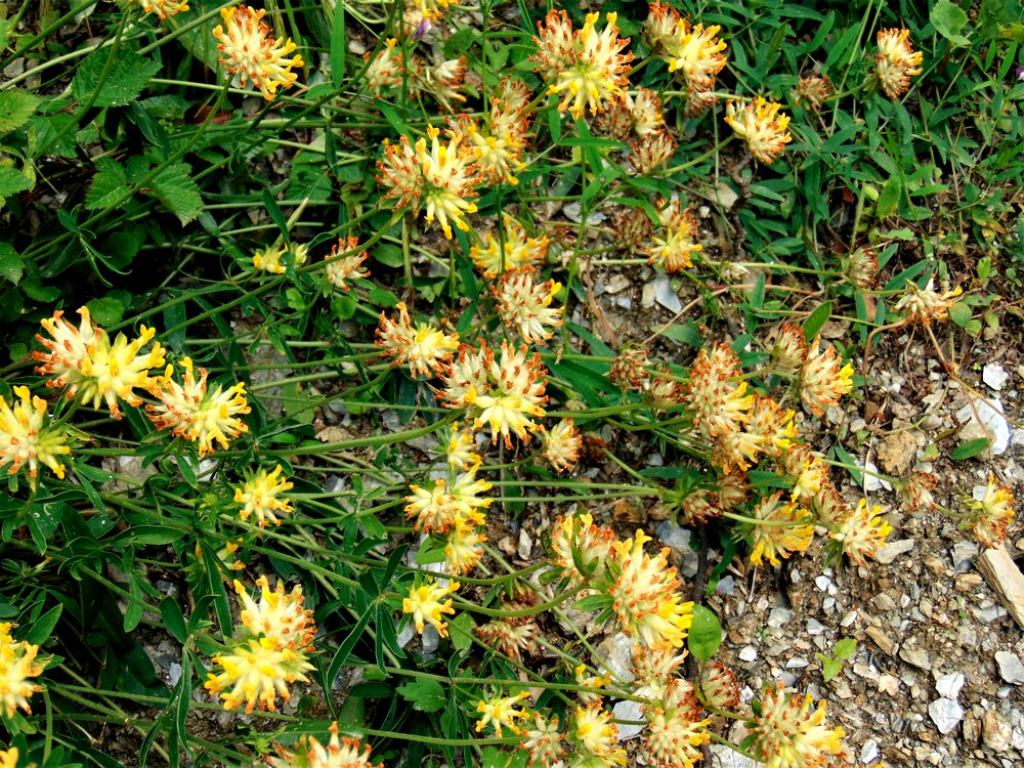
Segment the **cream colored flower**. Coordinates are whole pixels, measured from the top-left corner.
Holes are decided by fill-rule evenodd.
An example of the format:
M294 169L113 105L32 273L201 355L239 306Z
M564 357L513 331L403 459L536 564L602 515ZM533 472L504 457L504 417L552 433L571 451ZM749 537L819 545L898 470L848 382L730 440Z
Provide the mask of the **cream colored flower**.
M204 685L209 692L219 695L226 711L245 705L247 715L257 708L275 711L278 697L286 701L290 698L289 685L296 682L309 682L305 674L315 668L309 663L305 653L286 647L280 647L275 639L267 637L249 639L223 653L213 656L213 662L222 668L220 673L210 673Z
M876 71L884 93L891 99L897 99L909 88L910 78L922 74L923 53L914 51L909 39L911 32L907 29L888 28L880 30L877 34L876 40L879 50L876 61Z
M278 580L275 590L271 590L266 576L260 576L255 583L260 592L259 603L254 599L240 581L234 581L233 586L238 595L241 608L240 616L243 625L251 634L272 640L277 647L305 651L311 647L316 632L312 611L303 608L304 598L301 585L296 585L290 593L285 593L284 583Z
M189 11L189 6L187 0L139 0L139 4L145 13L151 13L157 16L161 21L178 14Z
M753 565L761 565L765 557L773 566L781 565L780 558L787 558L795 552L803 552L809 547L813 538L813 527L808 519L809 515L794 502L783 502L781 491L777 491L770 496L764 498L755 506L753 517L762 522L753 527L753 547L749 557Z
M478 702L476 712L482 716L476 722L475 731L479 733L485 730L488 724L492 725L497 736L500 737L504 736L504 728L517 735L521 733L521 729L515 722L524 719L529 715L526 710L516 708L516 704L530 697L529 691L523 691L515 695L504 697L496 697Z
M274 745L278 755L265 758L267 766L271 768L381 768L381 764L375 765L370 762L371 747L362 743L359 739L348 737L339 737L338 722L332 722L329 729L331 735L328 743L325 747L314 737L307 735L301 737L293 752L279 745Z
M603 709L601 699L597 698L584 706L575 707L570 734L572 740L584 759L595 759L600 762L582 763L604 766L625 766L627 763L625 750L619 746L618 729L612 721L613 717L611 712Z
M751 729L754 735L754 752L765 764L767 768L808 768L828 765L830 758L844 755L842 740L844 736L842 728L829 728L825 722L828 710L824 701L815 708L811 696L785 695L784 686L780 684L765 691L760 703L760 710Z
M407 597L403 599L402 609L405 614L412 614L417 633L423 634L426 622L433 626L441 637L448 637L447 623L444 619L444 615L453 615L455 611L452 600L443 600L446 596L455 592L461 587L457 581L452 581L446 586L441 586L435 582L412 587Z
M37 677L43 673L45 666L37 661L39 646L23 641L17 641L11 636L12 623L0 622L0 711L8 718L13 718L17 710L21 710L31 715L29 700L32 694L44 690L41 685L29 682L29 678Z
M219 42L217 49L221 54L219 61L229 73L236 75L242 88L251 81L260 91L267 101L273 100L279 88L289 88L296 82L298 75L291 70L303 67L304 63L300 55L288 56L298 48L291 39L283 36L275 39L271 26L263 20L266 9L255 10L249 6L241 5L221 9L222 24L214 28L213 35Z
M666 61L670 72L677 72L682 75L691 91L707 91L714 87L717 74L726 66L727 58L723 53L727 48L726 42L717 39L722 27L713 25L706 28L700 23L692 24L686 19L680 19L672 34L662 41L662 49L661 58Z
M996 548L1002 545L1007 536L1009 526L1013 521L1015 514L1014 506L1015 502L1013 494L1009 488L999 484L994 476L990 475L981 499L971 500L968 504L969 515L967 521L979 543L987 549Z
M269 473L264 469L249 477L242 486L234 487L234 502L243 506L238 515L242 521L247 521L251 515L255 515L260 528L266 527L267 521L277 526L281 522L277 515L291 513L293 509L287 498L280 495L293 487L293 483L280 477L283 470L282 465L276 465L273 471Z
M572 419L562 419L554 427L543 432L543 445L545 458L554 470L561 473L570 470L576 466L583 445L582 438Z
M369 277L369 273L361 268L368 257L368 252L364 250L359 251L359 237L351 235L344 238L339 238L338 242L332 246L330 255L326 259L326 274L329 281L337 288L347 292L351 287L348 281L356 279L365 279Z
M689 683L677 678L670 681L664 693L653 706L644 706L644 715L647 722L647 729L644 738L644 752L649 761L655 765L670 768L691 768L703 758L702 747L710 741L709 725L711 721L702 717L702 709Z
M725 120L737 136L745 140L753 157L766 164L772 163L783 153L786 144L792 140L792 135L788 130L790 116L780 112L782 105L776 102L770 102L760 96L740 106L732 101L727 104Z
M563 286L559 282L552 280L537 282L532 267L523 267L515 270L506 270L493 291L497 304L498 313L505 327L516 330L523 340L530 343L543 343L552 337L554 328L561 326L565 311L565 306L551 306Z
M925 288L920 288L912 281L908 281L905 288L905 293L897 302L895 306L896 312L904 314L908 322L929 325L933 322L938 323L946 323L949 319L949 310L963 291L959 286L950 291L940 292L934 290L934 280L930 278Z
M484 247L474 244L471 248L471 257L485 278L494 279L504 272L542 263L546 260L549 243L548 238L544 236L533 238L528 236L522 224L506 214L503 219L504 225L503 237L490 230L484 237Z
M822 348L820 336L811 343L800 378L800 392L803 403L812 414L820 417L828 407L837 404L841 396L852 391L854 370L850 363L841 366L841 360L832 344L826 344Z
M58 478L64 479L65 469L60 457L71 454L71 448L66 444L67 434L63 428L51 423L47 415L47 404L45 400L31 395L27 387L17 386L13 388L14 399L11 405L0 395L0 468L9 465L8 474L16 474L23 466L27 466L30 482L34 485L37 479L40 464L49 467Z
M853 564L864 565L868 558L874 558L893 530L892 526L885 520L882 508L878 505L869 505L866 499L861 499L853 513L829 536L840 543L844 552Z
M677 199L659 213L664 235L655 235L647 250L650 264L655 265L670 273L676 272L693 266L692 256L702 251L703 247L697 240L698 227L695 215L688 209L683 209Z
M450 360L453 352L459 348L458 334L445 334L428 322L421 322L413 324L404 302L399 302L395 307L398 311L397 319L388 318L382 311L379 325L376 332L377 338L376 344L382 348L382 353L391 358L395 366L408 365L411 375L425 377L441 372Z

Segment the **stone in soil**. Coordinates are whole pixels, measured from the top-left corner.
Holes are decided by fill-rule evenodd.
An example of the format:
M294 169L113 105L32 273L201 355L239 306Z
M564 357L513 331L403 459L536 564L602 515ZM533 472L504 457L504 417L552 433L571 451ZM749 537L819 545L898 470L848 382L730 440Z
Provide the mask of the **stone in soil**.
M929 704L928 711L940 734L947 735L953 731L964 717L964 710L955 700L944 697L940 697Z
M999 669L999 673L1003 680L1014 685L1019 685L1024 684L1024 666L1019 657L1012 653L1004 651L1000 651L995 654L995 659Z

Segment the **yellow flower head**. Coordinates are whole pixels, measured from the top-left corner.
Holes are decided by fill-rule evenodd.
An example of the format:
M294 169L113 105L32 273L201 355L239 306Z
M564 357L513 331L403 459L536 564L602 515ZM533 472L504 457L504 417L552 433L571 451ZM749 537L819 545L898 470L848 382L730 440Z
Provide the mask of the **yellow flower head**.
M640 137L650 136L663 130L665 126L665 121L662 109L662 101L656 92L648 88L641 87L636 90L636 95L632 102L633 131Z
M521 709L517 709L516 704L530 697L529 691L523 691L515 695L504 697L497 697L486 700L479 701L475 711L482 716L477 720L475 729L478 733L484 731L488 724L492 725L498 738L504 736L503 727L517 735L523 731L515 722L528 717L528 711Z
M545 236L530 238L521 224L507 214L504 218L504 238L500 238L494 231L488 231L484 237L484 246L473 244L470 256L485 278L494 279L504 272L535 264L542 264L546 259L550 240Z
M368 84L378 96L385 87L396 87L402 84L402 76L406 69L405 53L397 45L397 39L393 37L385 39L385 45L374 56L369 52L364 53L364 61L368 62L364 76ZM408 56L412 56L411 52Z
M566 307L552 306L553 301L562 288L561 283L551 280L537 283L533 267L523 267L515 270L506 270L493 291L497 304L498 313L506 328L513 329L528 343L543 343L552 337L554 328L561 326Z
M187 0L139 0L140 6L145 13L154 13L160 20L164 20L179 13L190 11Z
M541 426L532 418L545 416L545 371L539 355L528 356L528 347L524 344L517 349L506 341L502 341L500 359L481 339L481 346L476 349L462 344L458 357L450 363L444 376L445 388L440 394L448 407L468 407L474 419L474 429L479 429L484 423L489 425L494 443L501 435L508 449L512 447L511 434L515 434L525 442Z
M828 407L836 405L840 397L852 391L854 369L850 363L841 366L841 360L832 344L826 344L822 349L820 336L815 338L811 345L801 373L800 384L801 399L808 410L816 416L822 415Z
M275 39L271 26L263 20L266 9L255 10L249 6L241 5L221 9L222 24L214 28L213 35L219 42L217 49L221 54L219 61L229 73L237 75L240 85L244 87L250 81L257 87L267 101L274 100L278 87L289 88L296 82L298 75L291 70L304 66L303 58L297 54L289 59L289 55L297 49L297 45L289 38L282 36Z
M746 430L761 437L761 448L770 458L779 458L792 447L794 441L800 435L794 422L795 412L789 409L783 409L775 399L756 392L751 410L751 418Z
M399 302L396 306L398 313L397 319L388 318L382 311L376 334L377 338L376 344L382 348L382 354L392 359L394 366L408 365L411 375L425 377L441 372L459 346L458 334L445 334L428 322L413 323L404 302Z
M681 18L672 33L662 41L662 52L660 57L668 64L669 71L681 73L690 91L707 91L714 87L717 74L726 66L727 59L723 52L727 49L727 44L717 38L722 27L715 25L706 28L699 23L693 25L686 19Z
M648 726L644 740L644 751L649 762L655 765L677 768L691 768L703 758L702 746L710 742L710 734L707 729L710 724L710 719L702 719L701 707L689 683L679 678L670 681L664 694L655 705L643 707Z
M0 621L0 710L8 718L12 718L19 708L27 714L32 714L28 699L33 693L42 691L42 686L28 682L29 678L40 676L44 670L44 666L35 660L40 647L23 641L16 641L9 632L14 625Z
M655 2L649 3L649 13L643 24L643 36L653 50L663 52L676 37L682 18L678 11L666 3Z
M384 198L394 198L399 207L408 207L417 212L424 208L426 223L431 224L436 218L446 238L452 239L452 225L463 231L470 229L464 214L476 212L477 206L469 200L477 194L474 188L480 183L479 168L472 157L473 153L462 148L463 136L459 131L450 131L448 143L439 142L440 130L434 127L427 127L428 138L419 138L413 147L404 135L397 145L384 141L385 156L378 164L377 182L386 188Z
M339 239L337 243L332 246L330 255L326 259L326 274L329 281L337 288L347 292L351 287L347 281L357 279L366 279L370 274L361 267L368 257L368 252L364 250L359 251L359 240L357 236L351 235Z
M807 505L825 488L829 487L829 477L828 468L820 455L814 452L805 444L798 444L793 446L783 454L781 464L787 474L793 477L792 500L798 503Z
M448 573L458 576L471 572L479 562L483 553L483 544L486 540L485 536L479 532L473 521L465 517L458 517L448 533L445 548L445 558Z
M693 266L692 256L703 250L703 246L696 240L698 229L696 218L690 209L683 209L677 199L670 205L663 209L659 215L664 231L664 235L655 235L651 244L647 249L650 264L655 265L670 273L676 272Z
M153 393L159 400L158 404L145 406L150 418L159 429L168 429L176 436L198 443L200 456L211 454L219 443L220 448L228 448L231 440L248 431L247 425L238 417L251 411L246 399L244 382L238 382L226 390L219 383L210 391L207 384L208 371L200 367L199 378L195 377L192 359L185 357L178 361L183 371L182 384L173 379L173 365L168 366L163 377L157 378Z
M291 697L287 685L297 682L309 682L305 673L315 668L309 663L306 654L292 648L280 647L274 638L249 638L226 652L213 656L213 662L223 670L219 673L210 673L204 685L209 692L219 695L225 710L238 709L244 702L247 715L257 708L276 712L276 703L278 696L286 701Z
M455 611L452 599L444 600L446 596L459 590L460 584L452 580L447 586L441 586L435 582L412 587L408 596L403 599L402 609L404 614L412 614L414 623L418 633L422 634L426 623L430 623L437 631L441 637L447 637L448 631L444 615L454 615Z
M32 396L26 386L13 387L14 400L11 405L0 395L0 468L9 464L8 474L14 474L27 464L30 481L33 485L37 481L39 465L43 464L51 469L57 477L63 479L65 469L59 457L70 454L71 449L66 443L67 435L61 427L49 423L46 400Z
M19 750L12 746L10 749L4 750L0 750L0 768L18 768Z
M46 339L38 334L36 338L50 351L33 353L32 358L41 363L35 370L42 375L57 374L46 383L51 387L67 387L67 397L72 398L81 392L84 403L96 408L105 401L112 417L119 420L122 416L118 400L123 400L133 407L139 407L143 402L134 389L151 390L156 384L147 371L164 365L164 351L158 342L154 342L149 352L140 355L140 349L154 339L155 329L140 326L140 336L131 342L122 334L118 334L112 345L104 330L93 326L87 308L83 307L78 310L81 317L81 325L77 330L58 313L41 323L53 339Z
M476 446L475 433L470 429L460 429L459 423L457 422L452 425L449 438L446 445L446 456L449 467L459 470L465 470L477 465L482 461L481 456L475 450Z
M707 437L717 437L741 430L750 420L753 396L747 392L747 383L737 380L741 374L739 359L726 344L717 344L709 354L706 348L702 348L692 366L686 394L686 401L693 411L695 424Z
M415 520L414 528L425 533L447 533L460 520L478 525L484 522L483 511L492 504L493 499L479 496L492 488L492 483L476 478L476 466L459 475L449 488L445 478L434 479L432 487L426 488L414 484L410 485L411 494L406 497L406 517Z
M587 581L605 569L608 560L614 554L616 542L615 533L610 528L594 524L592 516L588 513L580 513L567 516L561 516L557 519L552 531L551 548L556 564L567 572L576 581Z
M477 164L483 179L490 184L508 183L515 186L518 182L515 174L525 167L523 160L525 133L520 127L526 118L518 114L507 115L499 112L489 128L481 125L467 115L461 115L456 127L466 138L467 146Z
M582 438L572 419L561 419L552 429L543 431L543 441L544 457L555 471L560 473L570 470L575 467L578 462L583 443Z
M1009 488L999 484L994 476L990 475L981 499L969 501L968 507L970 513L966 523L971 526L977 541L987 549L1000 547L1006 538L1009 526L1012 522L1015 515L1013 494Z
M265 758L268 768L381 768L381 764L374 765L370 761L371 747L362 743L359 739L348 737L339 737L338 722L332 722L329 729L331 734L328 744L324 747L316 738L306 735L300 738L293 752L279 745L274 745L278 756Z
M533 39L539 50L534 59L537 70L549 84L548 94L563 94L557 109L562 112L568 111L575 118L580 119L587 108L594 115L611 99L625 91L628 86L628 67L633 58L632 52L620 53L629 45L629 39L619 39L616 13L607 13L605 27L600 34L596 30L599 13L588 14L583 27L574 31L566 11L551 10L544 21L538 22L538 36Z
M270 590L267 576L260 576L255 583L260 591L260 601L256 602L242 583L236 580L233 585L239 597L242 624L249 633L272 640L280 648L289 648L300 651L307 651L312 645L316 630L311 611L303 608L303 595L301 585L296 585L291 592L286 594L283 582L278 581L275 590Z
M726 107L726 121L736 135L745 140L753 157L761 162L768 164L773 162L783 153L786 144L792 140L792 134L787 130L791 117L778 111L783 107L780 103L768 101L761 96L740 106L735 102L729 102Z
M649 647L639 644L633 644L631 651L631 664L637 687L636 694L648 698L660 698L666 693L669 684L684 663L688 654L686 650L680 650L669 641L659 641Z
M598 698L582 706L576 707L569 735L580 752L581 757L599 760L601 766L625 766L627 762L625 750L619 746L618 729L612 721L613 717L612 712L602 709L602 701Z
M676 569L668 564L669 548L664 548L653 558L643 551L643 544L651 539L638 529L634 537L617 543L612 561L612 569L615 579L608 592L613 599L613 607L621 628L625 633L649 646L664 641L681 648L692 621L693 602L682 602L679 592L681 584Z
M243 506L239 514L240 520L247 521L250 516L255 514L259 527L264 528L268 522L278 526L281 522L277 515L291 513L293 509L287 498L279 496L293 487L293 483L280 477L283 470L282 465L277 465L269 474L264 468L248 478L242 486L235 487L234 502Z
M876 39L879 50L876 61L876 71L884 93L891 99L897 99L909 88L910 78L922 74L923 53L915 52L909 40L910 30L889 28L878 31Z
M286 273L286 267L282 260L290 254L292 267L297 267L305 264L308 259L308 246L304 244L293 244L288 245L276 244L255 251L252 260L254 269L274 274L282 274Z
M766 689L760 703L760 713L756 716L753 728L755 753L765 764L767 768L803 768L829 764L829 756L844 756L842 740L845 734L841 728L829 728L825 721L827 713L826 703L822 702L815 708L811 696L786 695L783 685Z
M856 565L865 565L867 559L875 556L893 530L891 525L886 521L881 506L868 504L867 500L862 498L853 513L843 521L838 529L830 534L831 538L841 543L844 554Z
M933 323L946 323L949 319L949 310L963 291L959 286L950 291L940 292L934 290L934 280L930 279L925 288L920 288L912 281L908 281L904 294L897 302L895 306L896 311L904 314L908 322L929 325Z
M764 498L755 506L753 516L764 524L755 525L753 529L753 546L750 556L751 564L761 565L765 556L771 564L776 566L780 565L780 558L787 558L795 552L803 552L810 546L813 536L813 526L806 519L809 515L794 502L783 502L781 491L777 491L770 496Z

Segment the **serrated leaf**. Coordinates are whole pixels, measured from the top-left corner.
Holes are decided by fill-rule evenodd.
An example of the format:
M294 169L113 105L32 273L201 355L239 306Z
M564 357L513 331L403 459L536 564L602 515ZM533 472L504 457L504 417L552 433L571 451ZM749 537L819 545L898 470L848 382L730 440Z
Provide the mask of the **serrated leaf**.
M21 192L31 189L34 185L33 180L22 172L15 168L7 166L8 167L0 167L0 202Z
M179 163L166 167L150 183L151 192L173 213L177 215L182 224L187 224L197 218L203 212L203 203L199 187L191 177L191 166L185 163Z
M965 46L970 45L970 40L961 34L968 20L967 14L959 7L950 0L938 0L931 10L929 19L937 32L943 37L958 46Z
M121 203L130 193L125 172L120 164L106 157L97 163L98 171L94 177L86 195L85 206L87 210L105 210Z
M72 83L72 94L80 102L90 102L95 107L123 106L129 104L143 91L149 80L160 68L160 64L130 51L105 48L89 56L80 66Z
M978 439L969 440L961 443L950 452L950 458L957 461L965 460L981 454L989 448L991 441L987 438L976 438Z
M0 91L0 136L10 133L24 125L33 115L40 101L38 97L25 91L18 90Z
M688 633L687 642L690 653L699 661L704 662L712 658L717 651L722 639L722 630L718 618L713 612L701 605L695 605L693 611L693 621Z
M19 283L23 274L24 268L24 261L11 244L7 242L0 242L0 278L8 281L15 285Z
M125 306L122 302L115 298L108 296L88 301L87 306L91 315L98 324L106 326L114 325L120 322L124 314Z
M443 688L437 681L426 679L418 679L408 683L404 684L397 689L400 695L412 704L414 710L429 713L438 711L446 706L446 696Z

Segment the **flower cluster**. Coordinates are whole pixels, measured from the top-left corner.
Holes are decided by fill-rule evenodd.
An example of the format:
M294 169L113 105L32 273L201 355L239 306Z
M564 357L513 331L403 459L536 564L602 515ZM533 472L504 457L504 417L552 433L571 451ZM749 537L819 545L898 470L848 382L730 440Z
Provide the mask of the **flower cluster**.
M553 336L553 329L563 324L564 307L552 306L553 301L562 288L561 283L553 280L537 282L534 270L528 266L506 271L493 290L500 318L506 327L516 331L521 338L530 343L543 343Z
M760 96L741 105L735 101L731 101L727 104L725 121L733 129L734 133L746 142L752 156L759 161L768 164L774 162L783 152L786 146L792 139L792 135L788 130L790 117L784 113L780 113L781 103L771 102Z
M493 231L486 232L483 238L484 245L474 244L471 249L471 258L485 278L492 279L505 272L540 264L545 261L550 241L544 236L534 238L529 236L522 224L511 216L505 215L503 232L499 234Z
M266 768L381 768L383 764L374 764L370 762L371 747L358 739L346 736L339 738L338 722L332 722L329 729L330 738L326 746L322 744L313 736L305 735L300 738L294 749L288 749L278 744L274 745L277 755L264 757Z
M460 583L451 580L446 586L436 582L431 582L413 586L407 596L403 598L402 609L403 613L412 615L414 624L418 633L422 634L427 623L432 625L440 637L448 637L447 623L444 616L454 614L453 600L444 598L460 589Z
M239 516L244 523L254 514L260 528L264 528L268 522L278 526L281 522L278 515L291 513L293 509L287 498L280 495L293 488L293 483L280 477L284 467L277 465L271 472L261 469L254 474L248 475L244 483L234 488L234 503L242 505Z
M261 595L258 603L238 581L234 585L239 595L242 626L236 627L232 643L224 652L214 655L212 660L222 671L209 673L204 688L220 697L225 710L235 709L244 705L247 714L258 708L275 712L278 697L286 701L290 698L289 684L308 681L306 674L314 668L308 659L316 631L312 618L312 612L303 608L302 586L296 586L290 593L286 593L280 582L272 592L265 576L256 581Z
M877 33L876 40L879 50L876 60L876 72L883 91L890 99L897 99L908 90L911 77L922 74L923 53L915 52L909 40L910 31L906 29L886 28Z
M306 263L308 259L308 246L304 244L289 244L275 243L265 248L257 249L254 253L252 260L254 269L278 275L285 274L289 263L294 269Z
M697 240L697 221L692 211L683 208L677 199L660 210L659 216L664 235L655 235L647 250L650 264L655 265L670 273L693 267L692 257L704 248Z
M34 693L41 691L43 687L28 680L42 674L44 666L37 661L39 646L23 641L15 640L11 634L12 624L0 621L0 711L8 718L13 718L17 710L21 709L27 714L31 713L29 698Z
M1009 488L998 483L994 476L989 476L987 483L979 498L969 500L967 505L968 513L964 526L972 530L978 542L987 549L1000 547L1006 539L1009 527L1015 515L1013 494Z
M404 302L400 302L396 306L398 313L397 319L388 318L382 311L377 332L377 345L381 347L384 355L391 358L395 365L408 365L411 375L426 377L442 373L451 360L453 352L459 348L459 334L445 334L428 322L413 323Z
M834 758L845 757L845 752L842 742L845 732L840 728L831 728L824 722L827 715L826 704L820 703L816 708L810 695L787 695L782 684L765 690L760 703L760 711L753 724L754 752L769 768L797 768L801 766L826 765Z
M349 281L369 278L369 273L361 268L368 257L367 251L359 249L359 237L351 235L345 238L340 238L337 243L332 246L330 254L326 259L327 263L326 270L327 279L335 288L348 292L351 287Z
M668 64L669 71L678 74L685 83L690 94L690 103L700 105L699 112L715 99L709 93L714 90L716 77L727 64L726 50L728 45L717 37L722 28L716 25L705 27L700 23L693 24L668 5L654 1L649 7L649 12L644 24L644 32L656 55Z
M36 483L40 463L49 467L57 477L63 479L65 469L60 457L70 454L71 448L67 444L67 435L64 428L51 422L47 414L47 402L41 398L32 395L26 386L13 387L14 399L11 405L0 395L0 468L9 465L8 474L16 474L23 466L27 466L30 482Z
M298 75L292 70L305 66L301 55L288 56L297 50L297 45L289 38L282 36L275 39L271 26L264 19L266 9L255 10L249 6L241 4L236 6L221 9L222 23L214 28L213 35L218 41L217 49L221 54L219 61L227 72L236 76L240 85L244 87L250 80L268 102L273 100L279 88L287 89L296 83Z
M139 0L140 6L145 13L151 13L157 16L158 19L164 20L170 17L190 10L187 0Z

